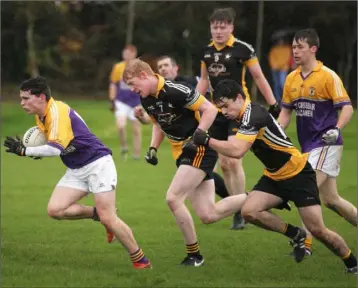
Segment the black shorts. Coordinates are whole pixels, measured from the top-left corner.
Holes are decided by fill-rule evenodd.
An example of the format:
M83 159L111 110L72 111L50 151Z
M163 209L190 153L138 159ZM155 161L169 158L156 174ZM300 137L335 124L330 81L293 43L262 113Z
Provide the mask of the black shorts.
M260 191L275 195L279 197L285 201L290 201L294 202L296 207L303 207L316 205L320 205L319 193L316 180L316 175L308 161L302 171L293 177L289 179L277 181L270 178L264 175L258 182L254 187L253 190Z
M176 166L178 167L181 165L187 165L195 167L202 170L206 173L206 178L205 176L204 180L208 180L213 179L213 170L216 164L218 156L217 152L209 147L199 146L195 155L192 153L183 152L176 161Z
M218 112L217 116L214 121L208 132L211 137L218 140L227 140L229 135L235 135L236 131L234 134L231 130L232 126L232 120L228 119L220 112Z

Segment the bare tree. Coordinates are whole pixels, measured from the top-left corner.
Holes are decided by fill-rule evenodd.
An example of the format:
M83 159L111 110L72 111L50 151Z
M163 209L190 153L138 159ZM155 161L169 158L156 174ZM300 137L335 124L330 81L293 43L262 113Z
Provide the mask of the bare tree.
M127 25L126 40L126 44L132 44L133 38L134 21L135 15L135 0L129 0L128 11Z

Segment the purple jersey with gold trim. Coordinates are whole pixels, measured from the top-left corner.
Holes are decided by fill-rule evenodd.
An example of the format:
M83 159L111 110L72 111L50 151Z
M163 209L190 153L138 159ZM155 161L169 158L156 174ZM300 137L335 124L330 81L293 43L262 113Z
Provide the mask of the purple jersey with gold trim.
M122 80L124 70L126 66L126 62L122 61L114 65L114 66L111 73L110 78L111 83L115 84L117 88L116 100L120 101L126 104L131 107L134 107L140 105L140 96L131 90L129 86Z
M351 101L346 91L340 78L335 72L323 65L323 63L318 61L317 65L309 75L303 77L300 67L293 71L287 76L284 88L282 103L283 108L294 109L296 113L297 122L296 120L298 139L301 146L302 152L308 152L313 149L328 145L322 140L322 136L326 131L335 127L338 120L338 109L340 109L345 105L351 105ZM343 145L342 136L340 135L335 145Z
M37 115L35 116L37 125L45 135L49 145L61 150L61 154L60 156L63 162L68 168L77 169L82 167L102 157L112 153L110 149L105 146L89 129L84 121L78 113L66 104L60 101L55 101L52 97L48 103L44 118L42 119Z

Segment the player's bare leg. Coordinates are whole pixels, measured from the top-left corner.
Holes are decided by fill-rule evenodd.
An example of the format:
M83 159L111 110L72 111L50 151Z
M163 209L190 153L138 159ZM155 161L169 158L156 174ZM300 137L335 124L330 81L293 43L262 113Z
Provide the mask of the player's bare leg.
M241 209L245 200L246 200L247 196L246 194L241 194L227 197L215 203L215 189L213 180L208 180L202 182L194 192L190 194L189 198L193 208L200 219L204 224L210 224L232 215Z
M122 157L126 159L128 151L127 137L127 133L126 129L127 125L127 116L125 115L119 115L121 116L117 117L116 122L119 138L120 138L121 152Z
M69 220L88 219L92 219L96 221L100 221L95 209L97 208L76 203L78 201L87 195L88 195L88 192L73 188L67 187L57 186L53 192L48 204L47 211L48 215L53 218L59 220ZM112 232L106 228L107 236L107 240L109 243L113 241L113 236Z
M97 212L99 216L101 223L111 231L113 232L116 238L127 250L133 263L133 267L137 269L151 268L150 262L145 256L142 250L138 245L133 235L132 231L126 223L119 219L116 213L115 200L115 191L113 191L98 193L94 193L94 199L96 207Z
M323 204L328 208L335 212L339 215L345 218L348 222L357 227L357 208L352 204L346 200L341 197L338 193L337 188L336 178L329 177L326 173L315 169L316 173L317 185L319 189L320 198ZM302 227L306 230L307 236L305 242L307 256L312 254L312 235L302 222Z
M336 233L328 229L325 225L323 220L322 211L320 205L311 206L303 207L298 208L299 213L303 222L312 235L321 242L336 255L340 257L343 261L346 266L346 271L356 273L357 271L357 261L355 257L350 250L342 237Z
M88 192L68 187L56 186L52 194L48 203L47 210L48 215L53 218L59 220L74 220L81 219L92 218L93 214L93 207L88 206L81 204L75 203L86 196Z
M137 160L140 158L140 152L142 140L142 131L140 122L137 120L133 120L130 122L132 122L133 140L133 158Z
M278 216L266 210L276 207L284 201L280 197L267 193L259 191L253 191L249 193L249 194L242 208L241 212L245 220L257 226L270 231L274 231L282 234L288 237L292 240L294 247L294 254L296 262L301 262L305 256L305 252L304 241L306 237L306 232L302 229L285 222Z
M188 165L180 165L167 192L166 200L169 207L176 219L176 222L183 235L186 247L187 257L183 260L182 264L185 265L198 267L204 263L204 259L201 255L194 224L192 217L188 209L185 205L185 201L189 194L194 192L196 188L200 185L205 177L205 172L203 171Z
M230 195L245 194L245 175L242 164L242 159L236 159L224 156L219 153L219 160L220 164L223 174L226 187ZM244 228L245 222L239 211L234 216L232 225L231 229L235 230L239 230Z

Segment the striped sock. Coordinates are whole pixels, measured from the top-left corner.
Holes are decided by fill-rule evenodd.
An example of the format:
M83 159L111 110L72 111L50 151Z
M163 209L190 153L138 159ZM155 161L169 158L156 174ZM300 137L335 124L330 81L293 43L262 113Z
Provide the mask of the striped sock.
M304 242L305 246L305 248L311 251L312 251L312 239L310 238L306 238Z
M186 254L187 252L188 256L191 256L200 255L200 248L198 243L196 242L192 244L187 244L186 247Z
M147 263L148 261L149 260L145 257L144 253L141 248L137 248L139 249L135 252L131 254L130 255L130 256L132 263Z

